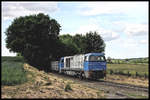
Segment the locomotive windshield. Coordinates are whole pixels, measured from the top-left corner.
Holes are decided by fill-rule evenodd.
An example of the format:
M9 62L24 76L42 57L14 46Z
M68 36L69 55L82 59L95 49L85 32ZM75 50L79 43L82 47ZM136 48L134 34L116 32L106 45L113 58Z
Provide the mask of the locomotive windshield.
M89 61L106 61L105 57L103 56L95 56L91 55L90 57L89 55Z

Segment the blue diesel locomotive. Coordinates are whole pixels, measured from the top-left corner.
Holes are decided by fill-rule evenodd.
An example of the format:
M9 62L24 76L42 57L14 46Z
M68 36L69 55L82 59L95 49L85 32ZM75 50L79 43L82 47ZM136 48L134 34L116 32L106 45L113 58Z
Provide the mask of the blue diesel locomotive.
M52 70L57 71L57 72L66 74L76 76L82 78L98 79L106 77L106 61L104 53L88 53L86 54L82 54L71 56L62 57L61 56L60 61L55 61L51 62L51 64Z

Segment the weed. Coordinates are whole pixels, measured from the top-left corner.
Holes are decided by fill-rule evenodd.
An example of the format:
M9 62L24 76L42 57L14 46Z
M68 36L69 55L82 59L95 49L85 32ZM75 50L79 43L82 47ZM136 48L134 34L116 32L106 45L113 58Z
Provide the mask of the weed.
M70 85L71 84L67 84L65 87L65 90L66 92L73 89L71 87Z
M110 70L110 74L113 74L113 70Z

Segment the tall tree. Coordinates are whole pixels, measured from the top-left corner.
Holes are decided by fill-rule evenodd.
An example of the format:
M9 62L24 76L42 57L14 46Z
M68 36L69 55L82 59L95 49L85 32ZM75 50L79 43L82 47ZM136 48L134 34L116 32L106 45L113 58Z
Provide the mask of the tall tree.
M73 36L72 36L68 34L64 35L59 36L60 41L64 44L65 48L63 48L62 52L64 52L64 56L70 56L78 53L78 48L74 41L73 40Z
M84 50L85 44L86 46L85 41L85 36L81 34L75 34L77 35L73 36L73 41L75 44L77 48L79 54L85 53Z
M94 52L104 52L105 50L105 44L101 36L99 35L98 34L95 30L95 32L89 31L91 32L86 33L85 40L85 45L84 49L85 53Z
M10 26L8 27L5 33L7 37L6 38L6 45L9 50L14 52L21 53L21 54L29 64L33 65L38 68L41 69L49 67L50 61L52 58L53 54L55 54L55 49L57 46L55 45L58 40L58 36L60 31L60 25L55 19L51 19L48 15L44 15L43 13L40 13L36 15L32 15L21 17L17 17L19 18L14 19Z
M65 52L65 56L67 55L71 55L84 53L97 52L104 52L105 48L105 44L101 36L96 32L91 32L91 31L87 33L85 34L87 35L77 34L73 36L72 36L68 34L59 36L60 40L64 43L67 49L66 54ZM65 50L64 48L63 50Z

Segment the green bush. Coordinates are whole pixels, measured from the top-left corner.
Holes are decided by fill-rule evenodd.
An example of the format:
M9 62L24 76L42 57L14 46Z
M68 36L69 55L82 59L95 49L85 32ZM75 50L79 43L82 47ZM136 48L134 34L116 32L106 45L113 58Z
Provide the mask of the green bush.
M65 90L66 92L73 89L71 87L70 85L71 84L67 84L65 87Z
M121 71L118 71L119 76L120 75L124 75L123 71L119 70Z
M130 74L129 70L127 75L130 76L131 76L131 72Z
M113 74L113 70L110 70L110 74Z
M148 78L148 76L145 72L144 77L147 78Z
M137 78L139 75L137 71L135 75Z

